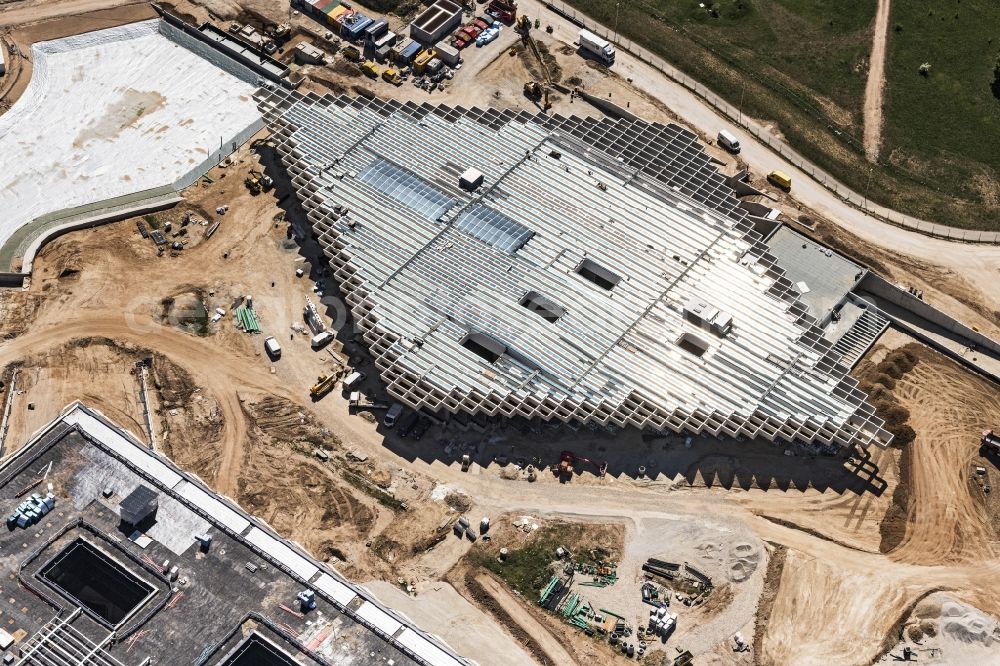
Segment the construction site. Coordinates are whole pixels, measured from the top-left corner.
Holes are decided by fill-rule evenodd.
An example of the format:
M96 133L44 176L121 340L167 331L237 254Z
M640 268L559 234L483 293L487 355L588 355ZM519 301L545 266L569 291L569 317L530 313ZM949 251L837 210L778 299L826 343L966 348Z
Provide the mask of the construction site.
M541 2L499 0L469 8L444 0L387 14L357 3L184 0L156 5L118 0L0 2L0 144L7 155L0 240L0 489L9 506L0 648L12 663L144 666L148 664L745 664L1000 663L1000 600L992 590L1000 568L1000 331L999 250L889 230L868 234L847 205L817 196L807 178L773 157L760 164L750 135L736 154L716 139L726 120L657 71ZM789 192L766 178L779 165L796 181Z

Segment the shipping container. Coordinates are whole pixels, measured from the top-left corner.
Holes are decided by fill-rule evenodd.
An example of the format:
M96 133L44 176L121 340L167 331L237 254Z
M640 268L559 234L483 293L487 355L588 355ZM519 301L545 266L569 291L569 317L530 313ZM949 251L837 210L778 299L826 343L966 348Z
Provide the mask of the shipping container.
M416 42L412 42L401 50L398 59L398 61L405 64L410 64L421 50L421 45Z
M364 32L365 40L373 42L377 40L388 31L388 22L382 18L373 22L365 28Z
M341 27L342 36L351 40L356 40L360 38L366 28L373 22L372 19L360 13L355 13L351 16L346 18L341 21L342 29Z

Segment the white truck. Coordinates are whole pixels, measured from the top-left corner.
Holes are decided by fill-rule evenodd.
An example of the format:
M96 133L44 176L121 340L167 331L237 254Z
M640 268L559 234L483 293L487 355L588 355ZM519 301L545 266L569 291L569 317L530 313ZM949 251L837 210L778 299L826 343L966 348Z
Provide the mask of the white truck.
M581 51L591 55L599 60L605 65L609 66L615 62L615 48L610 42L587 30L581 30L579 34L579 44Z

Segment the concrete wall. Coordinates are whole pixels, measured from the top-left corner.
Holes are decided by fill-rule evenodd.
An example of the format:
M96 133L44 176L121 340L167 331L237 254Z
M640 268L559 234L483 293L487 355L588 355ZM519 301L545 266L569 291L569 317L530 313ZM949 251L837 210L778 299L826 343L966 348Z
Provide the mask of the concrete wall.
M869 272L861 281L855 289L858 293L866 291L934 324L958 337L966 340L980 349L989 350L1000 356L1000 343L972 329L906 291L899 288L879 276Z

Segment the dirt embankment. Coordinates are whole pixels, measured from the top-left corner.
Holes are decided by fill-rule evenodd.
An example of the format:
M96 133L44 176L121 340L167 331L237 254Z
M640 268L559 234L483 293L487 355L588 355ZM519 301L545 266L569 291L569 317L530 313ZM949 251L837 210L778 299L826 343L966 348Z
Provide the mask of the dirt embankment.
M915 344L889 352L877 365L865 360L854 374L859 380L859 388L869 396L877 415L885 421L885 428L893 434L893 447L903 447L912 442L916 435L914 430L909 423L910 413L908 409L900 404L894 393L897 383L916 366L919 358L916 352L923 347Z
M28 330L44 300L44 296L23 291L8 289L0 289L0 339L7 340L20 336Z
M222 449L221 440L225 419L216 399L206 392L202 392L189 372L164 355L157 353L152 355L152 363L149 374L151 391L155 391L159 407L157 411L159 430L158 442L164 453L181 466L197 475L207 483L213 484L217 476Z
M779 588L788 550L786 546L777 543L767 542L771 550L769 556L767 570L765 574L763 591L758 604L753 641L754 666L761 664L758 656L763 654L762 649L764 637Z
M549 655L536 637L540 631L544 632L533 619L526 615L522 609L512 607L494 596L483 583L483 579L492 583L491 588L501 584L474 569L470 568L465 570L460 582L456 586L462 594L495 618L534 659L544 666L556 666L559 662ZM530 630L523 625L527 623ZM453 584L458 583L453 578ZM547 638L552 639L551 634Z
M336 450L340 444L317 423L314 416L287 400L273 396L264 396L253 399L244 399L243 406L248 422L248 439L237 485L239 504L283 533L294 537L319 558L353 559L352 547L363 541L374 525L378 513L371 499L360 497L328 467L313 455L314 449Z
M915 435L914 441L905 447L900 463L900 480L894 495L894 506L887 514L882 526L882 550L898 560L918 564L935 565L970 560L986 560L996 557L996 527L983 491L973 482L975 466L980 465L979 440L982 431L1000 422L1000 392L994 384L966 370L940 354L916 345L903 348L918 360L917 364L895 383L892 393L900 408L908 410Z

